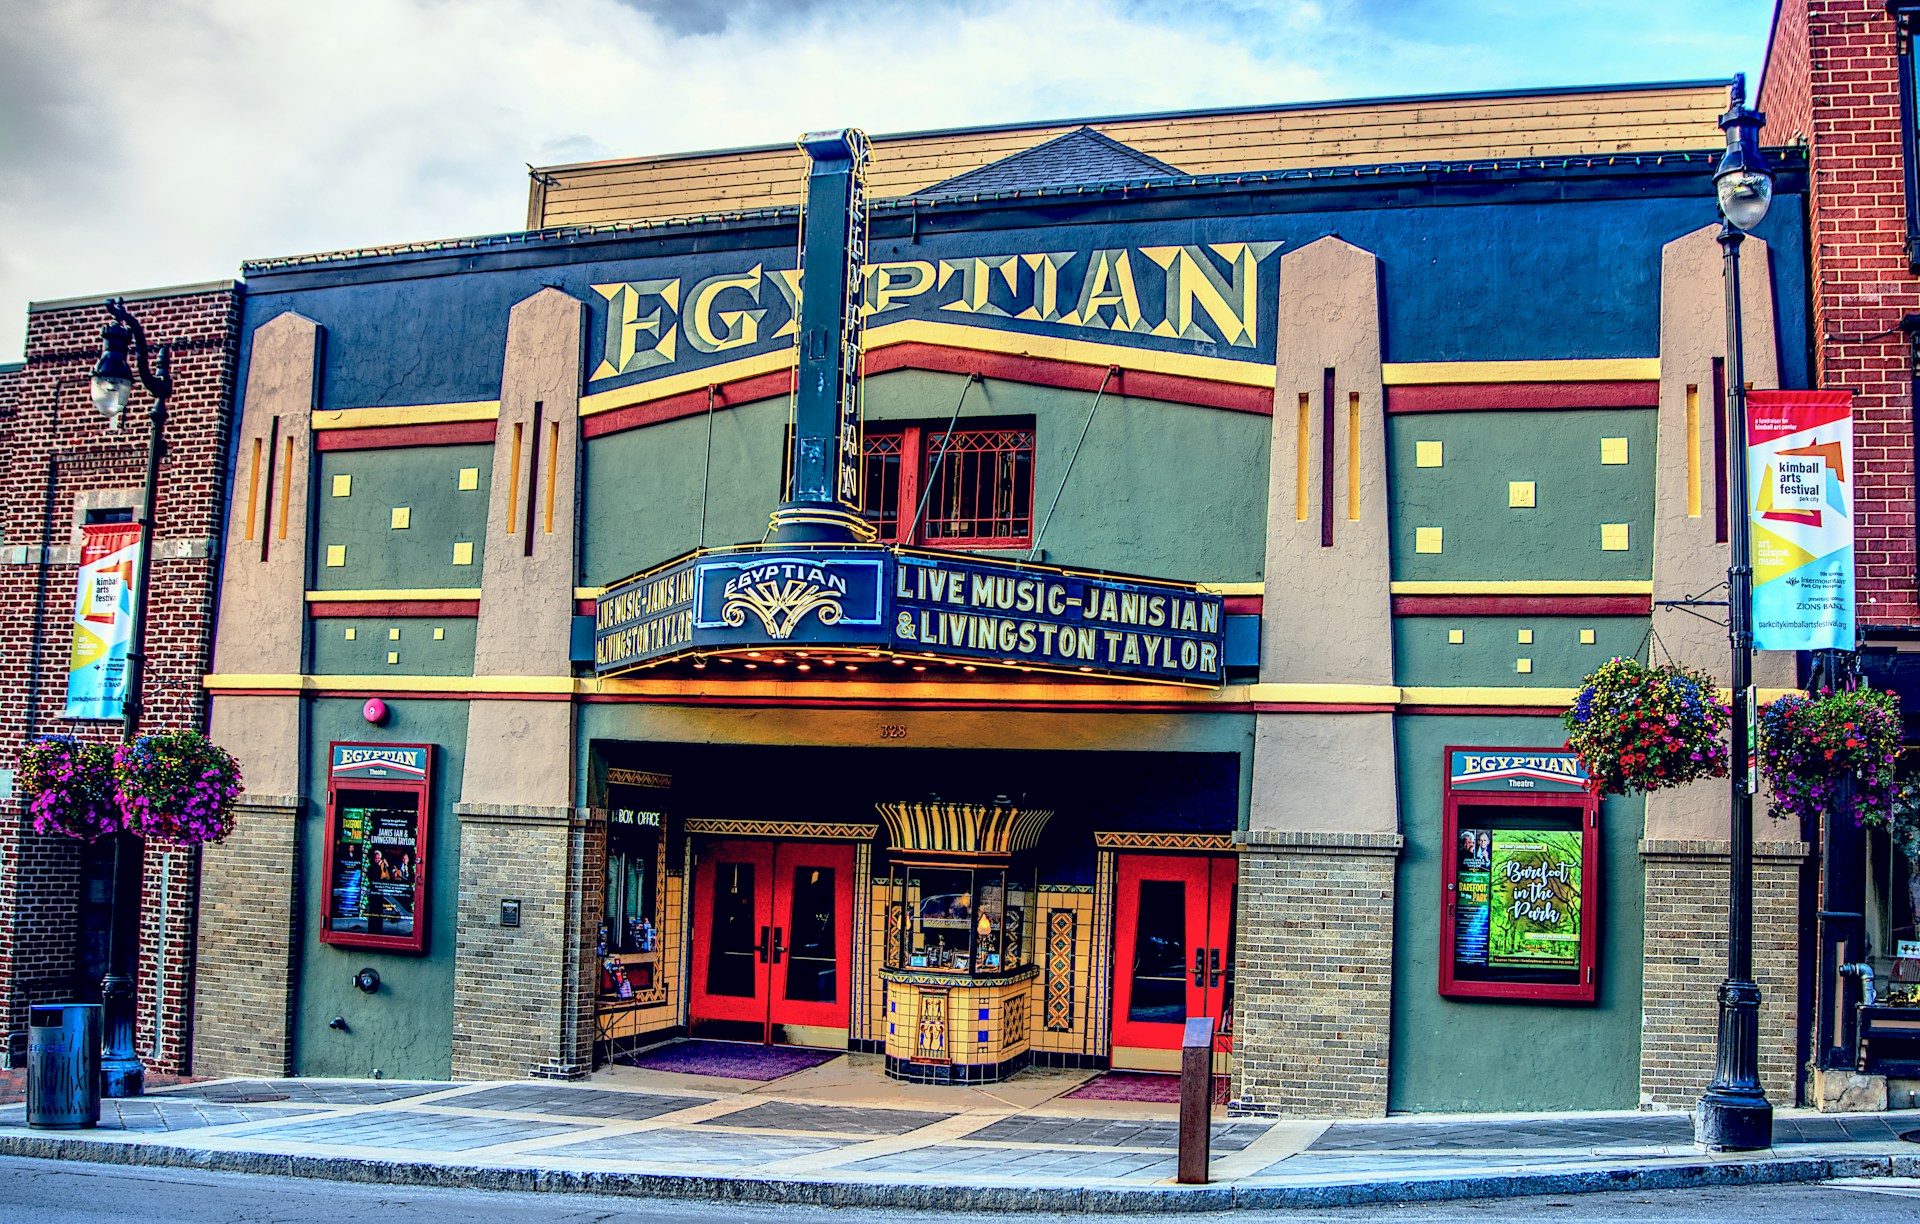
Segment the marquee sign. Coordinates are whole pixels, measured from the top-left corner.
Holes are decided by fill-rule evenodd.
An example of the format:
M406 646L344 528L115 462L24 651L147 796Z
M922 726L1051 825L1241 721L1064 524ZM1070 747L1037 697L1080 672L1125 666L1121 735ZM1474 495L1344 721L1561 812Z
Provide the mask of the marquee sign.
M595 671L604 677L691 655L793 647L880 650L949 660L1208 686L1225 679L1223 601L1188 584L1067 570L974 556L958 557L877 545L802 545L783 547L752 546L692 553L609 589L595 603Z

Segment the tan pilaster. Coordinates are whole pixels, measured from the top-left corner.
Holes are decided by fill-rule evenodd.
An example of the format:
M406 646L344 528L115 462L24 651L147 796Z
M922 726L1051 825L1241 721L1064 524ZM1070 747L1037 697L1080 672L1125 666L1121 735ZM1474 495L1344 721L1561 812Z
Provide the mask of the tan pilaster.
M453 1072L458 1077L585 1074L591 1064L592 1010L584 985L594 980L589 932L597 923L598 885L584 878L588 818L573 807L573 711L570 701L504 700L471 703L461 796L460 897L455 974ZM583 302L558 290L546 289L515 305L509 317L473 668L477 676L563 677L571 674L569 645L575 575ZM520 927L502 926L499 903L519 900Z
M1236 1012L1234 1102L1241 1109L1286 1114L1379 1115L1386 1107L1395 854L1399 844L1391 704L1366 692L1393 684L1386 458L1378 263L1372 254L1332 236L1282 256L1263 611L1262 683L1352 687L1347 709L1257 714L1249 827L1243 838L1237 923L1241 972Z

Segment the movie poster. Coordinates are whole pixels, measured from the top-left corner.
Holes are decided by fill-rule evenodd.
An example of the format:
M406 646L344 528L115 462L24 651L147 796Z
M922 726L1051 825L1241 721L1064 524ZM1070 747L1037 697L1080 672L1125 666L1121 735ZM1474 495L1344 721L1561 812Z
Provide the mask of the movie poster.
M1496 966L1577 969L1580 964L1582 863L1582 834L1576 830L1492 830L1490 861L1490 903L1489 962Z
M82 526L83 539L77 582L66 703L63 718L123 719L140 547L137 523L107 523Z
M1455 960L1462 965L1482 967L1488 964L1490 942L1490 908L1491 831L1485 829L1460 829L1458 849Z
M342 806L339 811L328 912L329 931L406 938L415 934L418 863L416 853L418 813L413 807Z

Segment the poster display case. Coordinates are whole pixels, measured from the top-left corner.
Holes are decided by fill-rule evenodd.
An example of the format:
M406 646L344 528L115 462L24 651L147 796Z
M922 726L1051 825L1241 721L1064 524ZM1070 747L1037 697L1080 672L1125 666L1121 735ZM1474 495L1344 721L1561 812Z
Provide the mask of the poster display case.
M1596 933L1600 884L1598 801L1576 756L1564 750L1448 747L1442 852L1442 907L1439 993L1448 997L1591 1003L1597 994Z
M893 889L906 920L900 930L901 945L889 960L899 966L918 971L994 977L1026 967L1033 947L1032 926L1037 885L1034 867L902 865Z
M432 745L333 743L330 747L320 939L322 943L414 953L425 951L430 866Z

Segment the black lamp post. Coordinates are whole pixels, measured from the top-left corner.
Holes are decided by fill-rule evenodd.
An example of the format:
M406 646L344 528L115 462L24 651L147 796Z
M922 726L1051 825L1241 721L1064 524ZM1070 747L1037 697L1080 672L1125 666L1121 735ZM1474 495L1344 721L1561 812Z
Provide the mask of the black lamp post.
M1700 1143L1717 1150L1755 1150L1771 1147L1772 1112L1758 1079L1759 988L1752 978L1753 903L1752 812L1749 743L1755 713L1752 680L1752 574L1748 509L1747 428L1738 251L1746 233L1764 219L1771 200L1772 179L1756 138L1766 116L1744 106L1744 74L1734 77L1729 109L1718 122L1727 135L1727 150L1714 174L1722 225L1718 240L1723 248L1728 357L1727 394L1730 555L1728 586L1733 698L1727 979L1720 986L1715 1078L1697 1105L1696 1136Z
M92 374L91 393L94 406L107 418L109 430L118 430L131 399L136 374L128 359L130 346L137 362L139 382L152 397L141 510L138 518L139 546L125 680L122 741L131 742L137 735L145 667L144 636L150 581L159 461L162 450L167 401L171 393L170 350L163 346L151 365L145 332L120 299L110 299L106 306L113 320L102 329L103 348ZM102 1093L111 1098L140 1096L144 1089L144 1067L135 1051L135 965L140 917L142 842L129 832L114 835L112 899L107 970L100 984L103 1015Z

